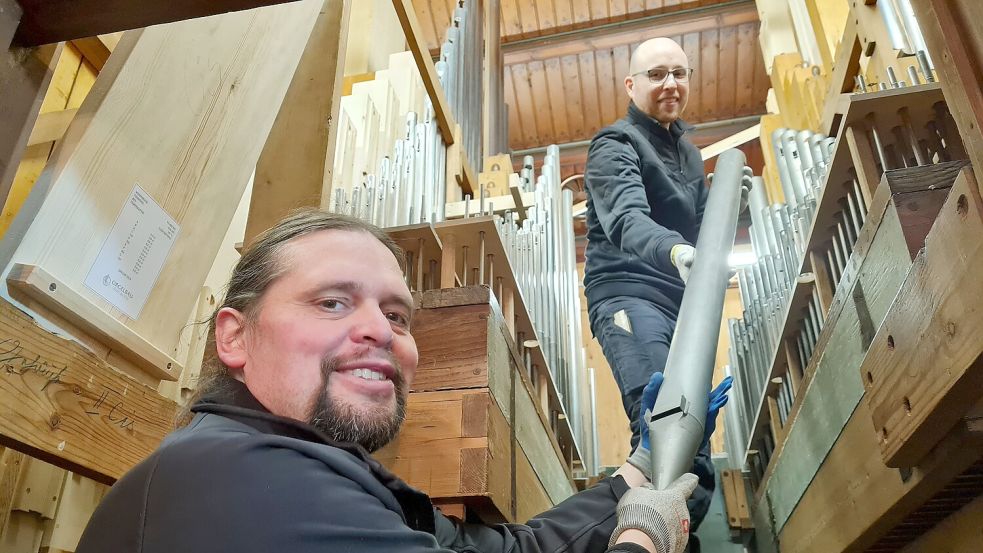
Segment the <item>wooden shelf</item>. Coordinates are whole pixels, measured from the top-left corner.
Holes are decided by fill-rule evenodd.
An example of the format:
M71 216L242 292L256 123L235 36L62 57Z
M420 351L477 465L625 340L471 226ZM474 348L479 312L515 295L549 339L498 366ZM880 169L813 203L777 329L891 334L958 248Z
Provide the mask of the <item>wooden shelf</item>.
M496 269L492 275L495 279L502 278L502 287L514 290L512 302L515 316L515 332L517 337L521 332L525 340L540 341L530 318L526 303L500 236L494 215L447 221L436 225L436 233L444 243L451 243L457 248L468 247L469 253L466 270L468 271L467 282L471 283L471 274L477 266L476 262L481 246L481 234L484 233L484 255L494 255ZM559 398L559 393L542 350L538 347L529 348L533 364L542 367L541 373L546 374L549 407L551 412L545 414L548 421L555 419L555 424L548 425L554 429L565 458L575 461L583 460L578 445L574 439L567 414ZM491 287L497 298L500 288L495 285ZM498 298L507 312L504 298Z
M794 338L795 332L799 329L798 324L804 318L803 311L811 300L813 287L815 286L815 276L811 273L803 273L797 278L788 303L785 309L783 318L784 322L774 351L771 357L771 364L766 381L766 387L763 391L757 407L745 454L745 461L761 431L769 427L767 400L774 387L771 380L780 376L778 369L782 365L784 356L786 339Z

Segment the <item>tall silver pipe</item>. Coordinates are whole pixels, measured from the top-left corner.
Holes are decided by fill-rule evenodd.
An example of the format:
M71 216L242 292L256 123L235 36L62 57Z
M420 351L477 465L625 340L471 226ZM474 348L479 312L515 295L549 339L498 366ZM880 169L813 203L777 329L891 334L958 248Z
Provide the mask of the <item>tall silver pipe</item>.
M744 174L745 156L740 150L732 149L722 153L717 162L713 186L710 190L705 213L705 224L701 229L697 244L697 254L684 292L676 327L665 370L666 377L655 405L649 426L652 442L660 445L652 450L653 482L658 489L665 489L677 478L690 469L703 435L715 355L714 349L705 346L717 342L729 272L727 257L732 249L736 232L742 178Z

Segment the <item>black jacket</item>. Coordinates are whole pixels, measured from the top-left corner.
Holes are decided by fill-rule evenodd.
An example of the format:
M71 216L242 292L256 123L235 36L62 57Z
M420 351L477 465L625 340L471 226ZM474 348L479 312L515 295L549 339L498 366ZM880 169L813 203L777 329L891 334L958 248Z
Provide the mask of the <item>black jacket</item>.
M243 385L237 383L227 392L195 404L196 416L189 425L167 436L157 451L118 481L95 511L79 543L76 553L241 553L412 552L435 551L498 552L603 552L616 523L615 505L628 486L621 477L607 479L591 489L575 495L525 524L477 525L454 522L434 509L429 498L393 475L358 446L333 442L311 426L267 413ZM630 547L616 551L639 551Z
M609 297L628 296L649 300L677 315L684 286L670 259L670 250L675 244L696 244L708 194L700 151L682 136L691 126L677 120L667 130L631 103L626 117L603 129L592 140L587 159L585 180L587 193L587 239L585 278L586 297L591 305Z

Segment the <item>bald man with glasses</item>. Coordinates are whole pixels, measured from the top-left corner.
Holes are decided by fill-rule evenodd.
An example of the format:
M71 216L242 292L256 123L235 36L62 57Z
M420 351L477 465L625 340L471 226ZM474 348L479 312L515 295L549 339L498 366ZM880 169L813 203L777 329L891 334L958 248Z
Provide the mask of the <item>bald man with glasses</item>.
M586 251L585 287L592 332L599 341L619 387L633 433L632 448L636 447L642 426L640 403L643 389L653 373L664 371L685 284L691 267L708 194L700 151L684 137L692 127L679 119L688 101L693 72L683 49L670 38L655 38L642 43L632 54L629 74L625 78L625 91L631 100L625 117L600 131L591 142L586 168L588 245ZM715 484L708 443L714 428L716 411L707 416L706 434L692 469L701 482L688 504L694 530L706 514ZM698 542L691 540L691 549L698 552Z

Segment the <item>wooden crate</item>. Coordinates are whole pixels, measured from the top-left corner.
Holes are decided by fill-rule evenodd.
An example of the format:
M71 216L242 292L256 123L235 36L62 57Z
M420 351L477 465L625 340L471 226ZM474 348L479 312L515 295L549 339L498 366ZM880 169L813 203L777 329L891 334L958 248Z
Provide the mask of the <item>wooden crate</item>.
M431 495L439 504L462 504L486 521L524 521L570 496L574 490L568 464L539 401L538 392L523 369L500 308L487 287L476 286L429 291L415 295L418 309L412 326L419 352L419 365L411 390L406 421L397 441L376 455L399 476Z
M508 422L487 389L411 393L408 401L406 421L397 439L374 456L411 485L426 491L433 499L466 505L488 522L513 520L512 467L512 439Z

